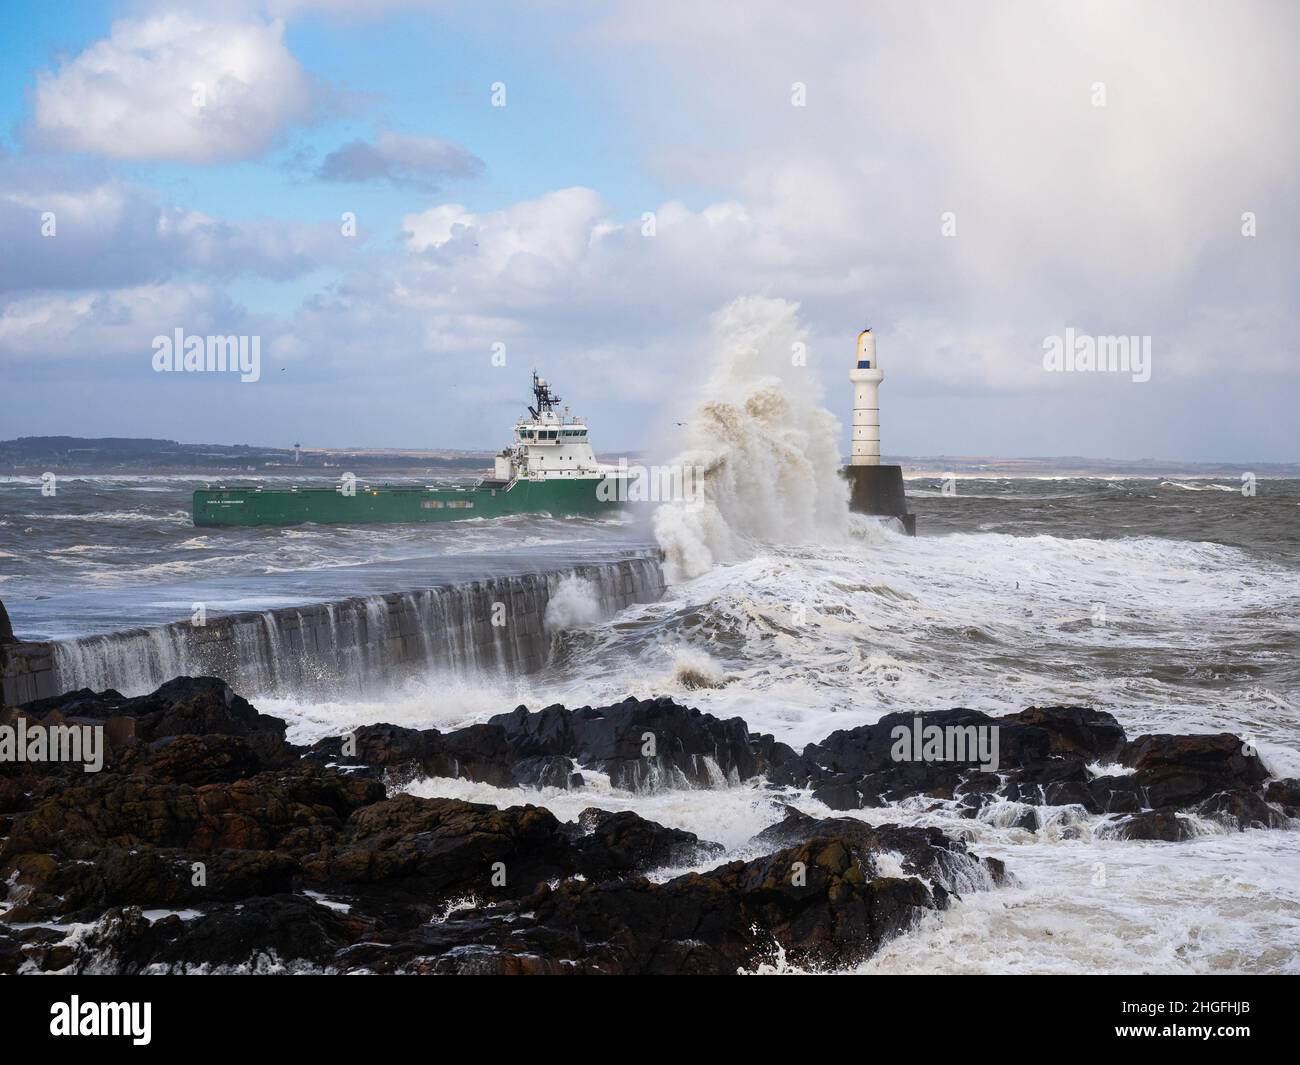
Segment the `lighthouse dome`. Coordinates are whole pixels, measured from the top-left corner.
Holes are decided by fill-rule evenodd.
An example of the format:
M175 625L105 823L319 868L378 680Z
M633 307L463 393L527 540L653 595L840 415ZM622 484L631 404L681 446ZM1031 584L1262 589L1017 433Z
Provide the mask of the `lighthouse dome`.
M854 369L855 373L860 371L873 373L879 369L876 358L874 335L868 327L858 334L856 355Z

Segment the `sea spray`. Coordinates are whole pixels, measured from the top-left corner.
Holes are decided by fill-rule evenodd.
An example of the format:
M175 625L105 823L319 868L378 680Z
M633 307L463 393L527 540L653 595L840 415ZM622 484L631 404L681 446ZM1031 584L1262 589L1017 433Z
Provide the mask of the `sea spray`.
M679 647L674 653L674 681L686 690L715 689L723 687L726 683L726 678L723 668L711 655L699 649L687 647Z
M592 625L602 620L603 613L598 590L592 582L579 576L562 577L550 594L544 617L544 627L549 633Z
M792 358L806 337L797 316L798 304L764 297L741 297L713 317L709 346L713 369L694 412L687 415L686 446L673 463L705 470L702 498L689 504L667 503L655 511L655 535L665 553L666 576L675 582L697 578L717 563L740 560L761 544L793 544L846 537L849 523L847 485L839 475L841 424L821 404L821 389L811 369Z

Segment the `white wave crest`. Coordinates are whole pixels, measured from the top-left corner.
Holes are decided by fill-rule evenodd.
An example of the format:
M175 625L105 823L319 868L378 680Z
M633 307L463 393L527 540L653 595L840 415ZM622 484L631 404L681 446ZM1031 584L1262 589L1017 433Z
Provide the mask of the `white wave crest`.
M792 354L805 337L793 302L744 296L714 315L710 347L715 368L687 425L688 447L673 460L675 465L705 469L702 499L664 504L655 513L655 534L666 555L666 573L670 581L688 580L707 572L714 564L748 557L755 544L792 544L846 536L848 525L848 487L838 472L841 430L838 420L820 405L821 389L809 367L793 365Z
M551 594L544 616L544 625L547 630L555 632L584 627L598 623L603 617L597 589L591 581L575 576L569 576L561 579Z

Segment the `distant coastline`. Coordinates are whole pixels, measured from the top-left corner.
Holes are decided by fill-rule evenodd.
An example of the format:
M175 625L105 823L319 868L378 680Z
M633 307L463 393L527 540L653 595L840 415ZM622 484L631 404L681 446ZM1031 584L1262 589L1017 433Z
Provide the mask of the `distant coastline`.
M53 436L0 440L0 475L33 476L50 470L66 474L139 473L280 477L332 475L336 469L413 476L468 476L488 471L495 452L448 449L344 448L303 447L299 450L251 445L189 444L151 438L88 438ZM1157 459L1117 460L1071 456L1015 458L988 456L884 456L884 462L901 465L907 480L952 476L964 479L985 477L1056 478L1133 478L1156 477L1187 479L1238 477L1247 471L1259 478L1300 478L1300 463L1232 462L1189 462ZM639 452L626 452L628 459L641 457Z

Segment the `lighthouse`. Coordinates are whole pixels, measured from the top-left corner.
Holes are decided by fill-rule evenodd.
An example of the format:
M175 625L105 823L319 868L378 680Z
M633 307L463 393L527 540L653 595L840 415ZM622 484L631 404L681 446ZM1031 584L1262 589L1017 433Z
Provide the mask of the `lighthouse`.
M884 376L877 364L875 352L875 339L869 327L858 334L855 365L848 374L854 387L853 404L851 466L880 466L880 437L878 388Z
M908 513L901 467L896 465L881 465L879 403L879 386L885 376L877 363L875 338L869 327L858 333L854 362L849 374L853 389L852 432L850 464L842 471L851 483L850 509L854 512L897 519L909 535L915 535L915 515Z

